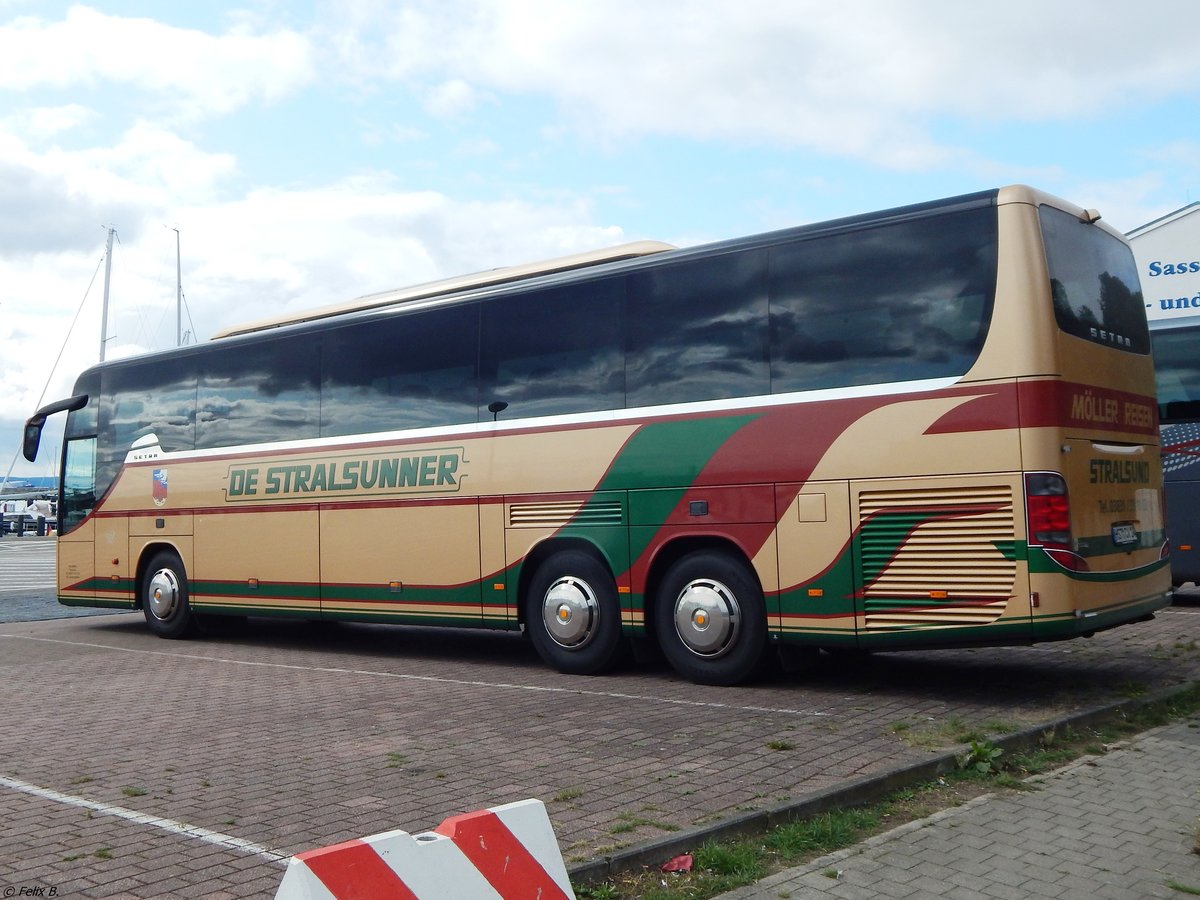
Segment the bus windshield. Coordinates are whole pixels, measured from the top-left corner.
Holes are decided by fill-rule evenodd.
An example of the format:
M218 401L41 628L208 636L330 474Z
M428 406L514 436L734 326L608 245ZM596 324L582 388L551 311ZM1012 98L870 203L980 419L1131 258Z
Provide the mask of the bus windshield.
M1154 333L1154 352L1157 394L1161 421L1165 424L1176 421L1200 419L1200 358L1197 354L1197 341L1200 336L1200 325L1184 329L1159 330Z
M1173 550L1171 558L1172 579L1175 584L1200 581L1200 556L1195 549L1200 543L1200 442L1200 359L1196 344L1200 338L1200 316L1182 320L1157 320L1152 331L1153 348L1167 506L1167 523Z

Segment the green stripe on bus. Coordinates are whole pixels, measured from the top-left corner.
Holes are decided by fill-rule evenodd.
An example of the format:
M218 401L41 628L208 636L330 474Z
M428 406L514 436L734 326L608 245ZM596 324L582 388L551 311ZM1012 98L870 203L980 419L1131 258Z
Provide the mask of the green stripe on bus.
M759 418L761 414L743 414L674 420L643 425L631 437L612 464L596 491L655 489L672 486L684 489L690 487L718 449L734 433L749 422ZM661 520L665 520L673 508L674 504L663 509Z
M1028 565L1030 574L1055 574L1062 575L1076 581L1096 583L1114 583L1139 579L1169 566L1169 559L1159 559L1145 565L1131 569L1107 572L1078 572L1065 569L1052 558L1040 547L1029 547L1028 552Z

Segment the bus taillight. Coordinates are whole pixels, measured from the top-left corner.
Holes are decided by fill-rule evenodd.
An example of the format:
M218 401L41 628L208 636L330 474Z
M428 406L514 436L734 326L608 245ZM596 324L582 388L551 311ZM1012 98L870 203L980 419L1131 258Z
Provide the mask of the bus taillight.
M1072 571L1088 571L1087 561L1075 552L1070 519L1070 507L1066 483L1061 475L1053 473L1027 473L1025 477L1028 545L1039 547L1061 566Z

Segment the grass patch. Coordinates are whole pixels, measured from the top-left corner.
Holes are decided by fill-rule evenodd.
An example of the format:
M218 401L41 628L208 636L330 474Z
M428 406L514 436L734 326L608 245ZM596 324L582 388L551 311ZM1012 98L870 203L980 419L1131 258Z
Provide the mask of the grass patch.
M552 798L554 802L569 802L579 798L584 794L584 789L576 787L562 789Z
M671 823L661 822L631 813L621 813L618 818L622 821L610 829L609 833L616 835L629 833L643 827L652 827L667 832L679 831L679 827Z
M1015 731L1017 726L989 721L984 732L956 719L936 727L940 734L961 736L960 744L967 745L971 764L936 781L904 787L878 802L862 807L836 810L773 828L760 835L733 840L711 840L693 850L692 872L664 874L655 866L613 877L599 883L573 886L579 900L703 900L857 843L870 836L962 803L983 793L1037 789L1022 779L1050 771L1084 755L1105 752L1114 741L1200 712L1200 685L1166 700L1145 704L1118 714L1100 726L1083 729L1047 729L1032 748L993 754L995 747L984 735ZM626 814L613 833L624 833L645 825L664 828L660 823ZM1181 893L1200 896L1200 889L1169 880L1166 886ZM891 729L898 733L914 730L898 722ZM828 868L821 873L835 880L841 873ZM1200 854L1200 822L1195 835L1196 852Z
M874 807L831 811L812 819L781 826L766 835L765 845L779 857L792 858L815 854L820 855L845 846L856 841L859 835L879 827L883 811L892 809L892 803Z
M148 792L147 790L136 787L123 787L121 793L127 797L134 797L145 796Z
M927 720L915 723L900 721L888 725L888 730L911 746L929 750L949 748L955 745L984 741L989 734L1003 734L1018 730L1018 727L1006 722L991 722L979 724L969 723L958 717L952 717L944 721Z

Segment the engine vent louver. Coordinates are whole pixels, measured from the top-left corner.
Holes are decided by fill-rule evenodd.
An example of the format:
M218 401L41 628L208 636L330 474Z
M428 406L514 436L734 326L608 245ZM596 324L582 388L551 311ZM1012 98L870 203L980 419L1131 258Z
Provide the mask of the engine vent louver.
M623 521L622 503L618 500L586 501L555 501L512 504L509 508L509 527L527 527L554 528L569 525L621 525Z
M918 627L950 627L988 624L1002 615L1014 591L1016 573L1013 492L1008 485L933 489L865 491L859 495L861 580L867 630L894 630Z

